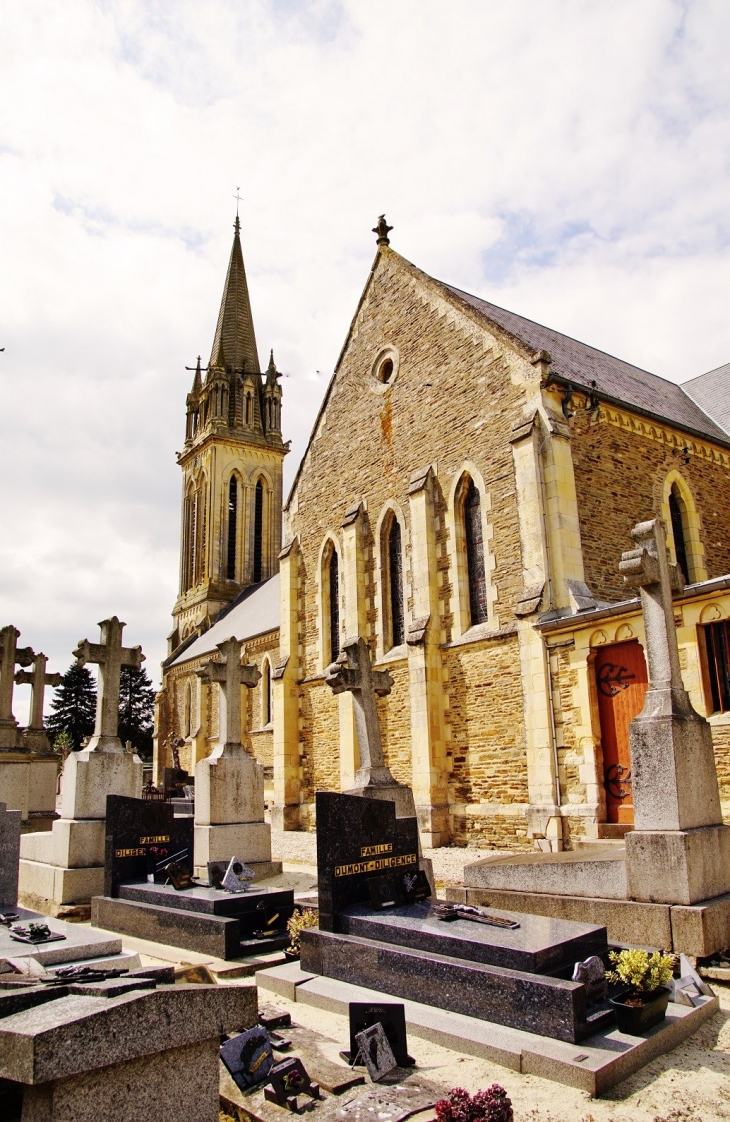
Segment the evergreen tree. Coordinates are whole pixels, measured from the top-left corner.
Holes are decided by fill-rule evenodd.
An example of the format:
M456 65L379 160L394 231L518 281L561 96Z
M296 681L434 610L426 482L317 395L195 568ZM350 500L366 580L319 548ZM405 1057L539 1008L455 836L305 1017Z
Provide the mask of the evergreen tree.
M67 733L71 741L73 750L78 751L81 747L82 740L92 734L94 729L96 708L96 683L88 668L79 666L74 662L65 673L51 703L52 712L45 722L52 743L60 733Z
M120 690L118 735L122 742L130 741L134 749L142 759L152 759L154 707L155 689L145 669L136 670L124 666L121 671Z

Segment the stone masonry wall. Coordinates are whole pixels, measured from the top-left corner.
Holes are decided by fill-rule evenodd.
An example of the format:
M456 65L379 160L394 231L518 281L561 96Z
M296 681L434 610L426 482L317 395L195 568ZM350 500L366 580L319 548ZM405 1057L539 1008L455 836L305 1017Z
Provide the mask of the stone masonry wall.
M632 547L631 530L635 524L659 514L664 482L670 470L678 470L692 491L700 519L700 535L704 550L708 578L727 574L730 570L730 468L694 451L694 440L679 431L635 419L631 429L601 420L591 419L580 410L571 421L572 453L574 463L586 581L597 598L612 601L624 600L627 596L617 569L621 553ZM667 443L664 434L674 439L676 447Z

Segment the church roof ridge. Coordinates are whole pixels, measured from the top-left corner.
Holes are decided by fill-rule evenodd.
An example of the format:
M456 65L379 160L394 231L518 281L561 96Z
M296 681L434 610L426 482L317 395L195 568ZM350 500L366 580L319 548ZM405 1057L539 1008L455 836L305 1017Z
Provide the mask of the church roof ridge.
M240 238L240 221L237 214L234 226L234 236L211 354L210 366L229 366L236 370L244 368L250 373L260 373L260 369L252 314Z

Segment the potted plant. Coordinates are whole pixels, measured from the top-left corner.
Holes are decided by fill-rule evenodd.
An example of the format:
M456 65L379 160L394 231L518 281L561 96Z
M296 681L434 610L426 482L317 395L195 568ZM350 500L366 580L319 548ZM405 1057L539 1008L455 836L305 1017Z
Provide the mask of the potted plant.
M609 1000L615 1012L620 1031L633 1035L641 1035L664 1020L671 991L668 986L673 974L674 957L655 952L650 955L643 949L626 949L619 952L610 952L609 958L614 968L606 973L608 980L614 983L623 983L625 987Z
M318 927L319 913L317 909L306 909L302 910L295 908L287 923L287 930L289 934L289 946L284 952L286 960L293 961L300 958L300 934L303 929Z

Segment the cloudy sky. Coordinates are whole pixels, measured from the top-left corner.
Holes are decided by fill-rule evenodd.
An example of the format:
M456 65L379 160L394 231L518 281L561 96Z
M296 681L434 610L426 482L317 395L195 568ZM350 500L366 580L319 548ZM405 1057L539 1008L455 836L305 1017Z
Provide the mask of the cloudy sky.
M180 478L174 455L183 443L185 398L196 354L209 355L232 235L236 188L240 184L243 243L261 357L273 346L284 380L283 434L292 440L286 480L290 482L373 258L375 219L386 211L394 249L437 276L679 382L730 360L729 71L730 7L725 0L430 0L5 0L0 9L0 347L0 443L0 623L15 623L25 642L51 655L51 668L65 670L77 639L98 637L97 621L116 612L127 624L127 642L142 644L156 683L177 588ZM25 686L17 691L17 716L25 716Z

